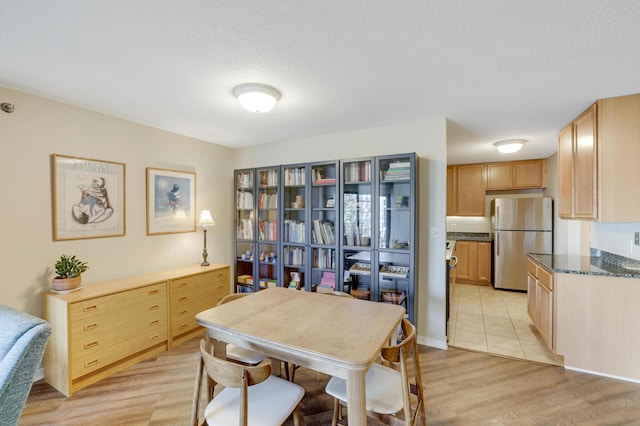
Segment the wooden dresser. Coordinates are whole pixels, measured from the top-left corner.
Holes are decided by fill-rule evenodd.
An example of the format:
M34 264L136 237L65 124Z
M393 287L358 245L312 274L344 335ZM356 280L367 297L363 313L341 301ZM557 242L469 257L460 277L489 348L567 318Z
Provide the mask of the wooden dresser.
M50 292L44 295L44 317L54 329L44 354L45 380L66 396L129 366L164 351L201 333L202 329L195 322L195 314L215 306L220 299L229 293L230 285L229 266L213 264L207 267L193 265L136 276L90 284L81 290L65 294Z

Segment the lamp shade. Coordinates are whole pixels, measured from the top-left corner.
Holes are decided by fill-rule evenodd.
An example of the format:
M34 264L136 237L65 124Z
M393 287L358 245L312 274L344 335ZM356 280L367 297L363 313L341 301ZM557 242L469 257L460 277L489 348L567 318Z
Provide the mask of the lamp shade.
M493 144L500 153L514 153L520 150L526 141L522 139L513 139L509 140L500 141Z
M200 213L198 224L201 226L205 227L210 225L211 226L215 225L215 222L212 217L209 209L203 209Z
M258 113L263 113L271 111L281 96L280 92L274 88L263 84L243 84L235 88L233 92L242 106L248 111Z

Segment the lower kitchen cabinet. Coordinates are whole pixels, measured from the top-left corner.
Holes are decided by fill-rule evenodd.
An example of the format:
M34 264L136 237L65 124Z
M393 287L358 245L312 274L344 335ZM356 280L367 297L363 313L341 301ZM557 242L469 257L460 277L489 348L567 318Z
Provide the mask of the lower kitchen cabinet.
M202 333L202 328L195 323L195 314L215 306L217 301L229 293L229 265L212 265L208 267L195 265L87 285L79 291L63 293L48 292L44 297L44 318L51 326L53 331L44 353L45 381L67 396L129 366L167 350L178 343Z
M528 313L536 328L552 352L555 348L555 334L554 295L553 291L554 287L554 277L553 273L530 259L528 259Z
M456 243L456 256L458 259L455 281L458 283L464 283L486 285L491 285L491 269L492 261L491 242L467 241L458 240Z

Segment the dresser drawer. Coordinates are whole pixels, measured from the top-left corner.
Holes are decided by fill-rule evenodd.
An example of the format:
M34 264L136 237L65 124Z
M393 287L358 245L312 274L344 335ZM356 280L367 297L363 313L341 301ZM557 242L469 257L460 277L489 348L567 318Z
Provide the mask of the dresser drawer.
M141 336L145 336L152 332L152 334L157 334L159 330L165 332L167 328L167 320L166 309L162 309L144 317L138 318L135 322L118 326L107 327L72 333L71 346L71 358L75 359L99 352L107 350L122 343Z
M86 354L71 361L71 378L76 379L94 371L95 371L143 350L163 342L167 340L166 328L161 328L157 330L150 330L143 335L137 335L128 340L101 350Z
M166 300L166 282L156 284L96 298L71 304L70 309L70 320L74 321L100 314L103 312L108 312L139 305L145 303Z

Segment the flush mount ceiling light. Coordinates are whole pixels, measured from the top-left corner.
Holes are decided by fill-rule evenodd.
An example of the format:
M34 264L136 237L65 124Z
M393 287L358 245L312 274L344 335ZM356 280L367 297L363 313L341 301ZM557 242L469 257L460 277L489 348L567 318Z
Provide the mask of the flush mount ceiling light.
M494 145L499 152L507 154L508 153L514 153L520 150L526 141L527 140L521 139L513 139L509 140L505 140L494 143Z
M236 87L233 92L242 106L248 111L256 113L265 113L271 111L281 96L280 92L274 88L266 85L250 83L251 84L243 84Z

